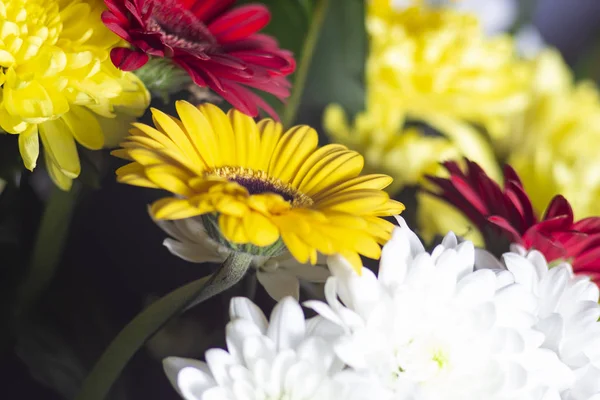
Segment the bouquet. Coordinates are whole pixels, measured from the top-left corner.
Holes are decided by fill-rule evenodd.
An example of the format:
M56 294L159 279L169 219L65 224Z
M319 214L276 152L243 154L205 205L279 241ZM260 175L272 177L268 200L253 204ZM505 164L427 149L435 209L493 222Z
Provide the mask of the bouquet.
M597 85L597 51L591 46L574 50L545 29L544 2L499 0L5 0L0 1L0 226L3 265L0 269L0 365L6 379L3 396L74 400L129 400L151 398L197 400L600 400L600 139L600 97ZM588 10L570 39L592 44L594 30L585 27L600 16L599 8Z

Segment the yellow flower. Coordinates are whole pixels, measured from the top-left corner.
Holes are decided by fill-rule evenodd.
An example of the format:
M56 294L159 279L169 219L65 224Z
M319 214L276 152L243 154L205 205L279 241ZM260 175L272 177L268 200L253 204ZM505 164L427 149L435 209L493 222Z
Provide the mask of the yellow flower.
M574 83L572 75L559 54L553 50L547 50L541 54L536 61L537 67L536 79L534 83L536 96L532 105L522 120L518 120L515 124L520 127L505 146L510 154L508 161L519 174L537 212L541 214L546 206L554 195L561 194L569 200L577 219L600 215L600 158L597 153L600 146L600 96L594 83L586 81Z
M149 95L139 80L131 74L121 72L113 66L108 57L111 48L121 40L105 27L99 17L105 6L98 0L85 1L81 0L0 0L0 84L0 127L6 132L19 135L19 148L26 168L33 171L39 154L39 137L44 145L46 162L50 175L58 186L67 190L80 172L80 164L75 141L90 149L101 149L105 143L103 131L98 116L105 118L115 118L120 113L140 115L149 103Z
M421 129L406 124L406 113L394 100L387 99L376 94L367 99L367 109L358 114L351 127L342 108L334 104L326 107L323 124L326 132L333 140L365 155L365 170L371 173L386 173L395 180L387 189L392 195L405 186L414 186L421 183L425 174L434 175L441 171L440 162L469 155L494 177L499 177L500 173L491 147L480 132L468 125L457 122L451 118L439 116L430 118L430 124L445 134L444 136L435 136L425 135Z
M507 133L506 118L524 110L529 102L529 84L531 69L527 63L518 59L512 39L508 36L487 37L482 30L475 15L467 14L447 8L416 6L395 10L389 6L389 0L372 1L368 9L367 26L370 42L370 52L367 62L367 84L369 95L376 93L381 98L393 99L397 106L405 111L410 119L428 122L432 117L443 116L483 125L493 137L501 137Z
M281 241L298 261L316 263L318 253L329 254L339 253L347 257L358 269L361 264L359 254L373 258L380 258L380 245L389 238L393 225L379 217L399 214L405 207L390 198L382 189L391 183L391 178L385 175L359 175L363 167L363 159L359 154L340 145L333 144L318 148L318 134L309 126L296 126L283 133L282 125L269 119L258 122L234 109L226 115L215 105L205 104L196 107L180 100L176 105L180 121L153 108L154 128L137 123L121 149L112 154L134 161L117 170L118 181L128 184L169 190L174 196L158 200L150 207L156 219L179 219L200 216L212 220L228 244L248 244L262 248L277 245Z

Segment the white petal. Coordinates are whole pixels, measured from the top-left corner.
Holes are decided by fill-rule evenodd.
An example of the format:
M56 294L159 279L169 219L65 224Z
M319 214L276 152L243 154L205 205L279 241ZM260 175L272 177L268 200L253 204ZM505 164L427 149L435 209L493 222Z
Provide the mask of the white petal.
M476 269L486 269L501 270L506 269L503 263L488 251L484 249L479 248L475 248L474 252L475 257L474 264Z
M305 333L305 322L304 315L300 306L296 300L291 297L286 297L277 304L273 310L271 315L270 322L267 332L267 336L272 339L278 350L296 347L304 337Z
M239 319L245 319L253 322L264 335L267 331L268 323L267 318L259 307L246 297L235 297L231 299L229 310L230 320Z
M186 243L181 242L168 238L163 241L163 245L173 254L186 261L195 263L214 262L223 262L226 258L214 249L195 243L188 242Z
M179 381L180 372L186 369L196 370L197 372L189 371L184 374L181 383L187 395L186 399L200 399L202 391L217 384L212 377L206 363L197 360L175 357L168 357L163 360L163 368L170 382L180 395L184 396ZM194 393L198 393L198 397L190 397L190 391L195 388Z
M385 285L390 288L394 287L403 281L406 275L407 267L408 263L412 260L411 246L404 229L399 228L395 228L392 234L392 238L383 246L379 268L378 275L379 280Z
M295 276L300 279L310 282L325 282L331 274L327 268L317 265L314 266L310 265L297 264L299 265L287 267L280 267L290 274Z
M251 321L246 319L237 319L228 323L226 327L226 338L227 348L230 354L235 360L234 362L238 363L242 362L243 354L243 346L247 338L255 336L260 336L264 333Z
M214 379L221 386L227 386L231 384L231 380L227 371L227 368L231 365L235 364L235 359L229 353L222 349L213 348L206 351L205 355L206 361Z
M285 272L285 270L278 269L273 272L266 272L259 270L257 272L257 279L265 289L270 296L275 300L278 301L287 296L290 296L297 300L299 299L299 284L298 279L294 276Z

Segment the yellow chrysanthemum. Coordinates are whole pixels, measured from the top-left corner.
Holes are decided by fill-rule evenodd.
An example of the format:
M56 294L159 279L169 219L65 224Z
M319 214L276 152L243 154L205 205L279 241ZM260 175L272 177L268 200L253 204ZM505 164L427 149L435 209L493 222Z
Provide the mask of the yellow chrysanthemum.
M157 110L152 110L156 129L143 124L135 124L123 148L112 153L134 161L117 170L118 180L124 183L168 190L175 195L156 201L151 209L156 219L179 219L204 215L218 216L217 224L221 235L233 244L250 244L261 248L277 244L281 240L297 261L316 263L318 252L326 255L339 253L347 257L357 267L361 266L359 254L373 258L380 257L380 244L388 240L393 224L378 217L399 214L405 207L391 198L382 190L392 182L387 175L359 175L363 167L363 157L341 145L332 144L319 148L317 133L309 126L296 126L283 133L282 124L266 119L256 123L253 119L235 110L225 114L216 106L204 104L197 108L181 100L176 105L180 121Z
M371 1L368 9L367 26L370 43L370 51L367 62L367 89L370 95L377 92L379 97L394 99L398 107L405 110L409 118L428 122L431 117L443 116L484 125L492 136L503 136L507 132L506 117L519 113L527 106L529 99L529 83L531 68L517 57L512 39L508 36L487 37L482 30L476 16L445 8L414 6L395 10L389 5L390 0Z
M537 60L537 71L535 85L536 98L522 120L517 120L515 124L518 128L505 147L510 154L508 161L519 174L526 190L537 212L541 213L554 195L561 194L569 200L577 219L600 214L600 158L597 153L600 146L600 95L594 83L586 81L575 84L571 73L559 54L551 49L541 54Z
M406 111L393 99L385 98L375 93L367 99L367 109L358 114L351 127L342 108L337 105L330 105L326 110L324 116L324 127L327 134L336 142L340 143L365 155L366 170L370 172L385 173L393 177L394 183L387 190L393 194L404 186L420 184L425 174L435 174L441 170L439 163L446 160L458 159L468 154L493 176L500 176L498 167L492 149L481 133L468 125L457 122L451 118L439 116L431 118L430 124L442 131L446 136L427 136L417 127L406 126Z
M26 168L31 170L35 167L39 153L39 137L44 145L46 161L50 175L61 188L69 189L72 179L79 175L80 165L75 141L90 149L101 149L105 142L99 118L115 118L118 113L140 115L149 104L149 95L141 83L134 75L116 70L108 58L109 50L119 42L119 38L105 27L99 17L105 6L98 0L0 0L0 81L1 85L0 126L6 132L19 135L19 148Z

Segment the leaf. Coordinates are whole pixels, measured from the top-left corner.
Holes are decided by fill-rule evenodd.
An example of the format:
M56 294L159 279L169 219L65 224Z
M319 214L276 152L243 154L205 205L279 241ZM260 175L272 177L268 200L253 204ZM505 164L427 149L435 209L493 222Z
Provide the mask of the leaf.
M272 36L278 40L280 48L288 50L292 52L297 62L302 56L304 45L304 41L309 28L310 16L312 9L310 2L306 0L262 0L261 3L267 6L271 13L271 19L269 23L261 32ZM275 96L262 92L256 92L280 115L283 104ZM237 3L241 4L256 3L256 0L244 0ZM294 81L296 73L287 77L290 82Z
M365 26L365 0L329 0L330 3L321 32L312 60L297 122L308 124L315 127L321 126L323 109L329 104L333 102L340 104L350 116L364 109L365 91L365 62L367 54L367 38Z
M262 33L274 36L279 42L280 48L292 51L297 61L301 56L301 54L305 36L309 25L310 6L306 0L262 0L261 3L268 7L271 13L271 22L260 32ZM243 4L256 3L256 0L243 0L236 3Z
M156 301L134 318L117 336L108 347L86 379L81 390L75 400L101 400L105 399L114 383L135 353L160 329L176 315L196 305L229 288L242 279L251 264L252 256L244 253L232 253L221 267L212 275L199 279L181 287Z
M174 316L184 309L196 299L211 276L207 276L192 282L175 290L157 301L136 316L117 336L108 347L84 382L81 390L75 400L102 400L107 396L113 384L117 379L128 362L143 344Z

